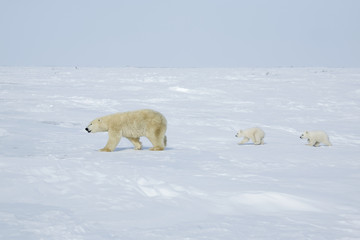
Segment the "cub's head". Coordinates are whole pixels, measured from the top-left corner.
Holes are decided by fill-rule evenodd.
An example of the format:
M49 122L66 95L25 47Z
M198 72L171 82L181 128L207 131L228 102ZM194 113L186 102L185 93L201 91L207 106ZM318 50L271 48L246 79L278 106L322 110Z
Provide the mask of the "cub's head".
M94 120L84 129L89 133L102 132L104 132L108 130L108 129L107 125L105 123L102 118L98 118Z
M243 130L239 130L235 136L236 137L243 137L244 135L243 134Z
M309 137L309 133L310 132L306 131L300 136L301 139L305 139L303 138L308 139Z

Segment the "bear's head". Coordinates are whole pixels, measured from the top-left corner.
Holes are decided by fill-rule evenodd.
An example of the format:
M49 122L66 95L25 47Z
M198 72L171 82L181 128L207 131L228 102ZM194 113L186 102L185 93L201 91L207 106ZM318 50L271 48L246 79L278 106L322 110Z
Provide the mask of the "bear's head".
M243 134L243 130L239 130L235 136L236 137L243 137L244 135Z
M305 139L303 138L308 139L309 137L309 133L310 132L306 131L300 136L301 139Z
M108 131L108 129L107 125L102 118L98 118L94 120L84 129L89 133L102 132Z

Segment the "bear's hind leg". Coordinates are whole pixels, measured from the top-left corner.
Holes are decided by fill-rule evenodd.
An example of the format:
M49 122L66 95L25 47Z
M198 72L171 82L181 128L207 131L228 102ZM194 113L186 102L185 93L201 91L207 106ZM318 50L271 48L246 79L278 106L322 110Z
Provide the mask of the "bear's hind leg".
M148 150L155 151L161 151L165 149L166 143L165 129L164 129L160 127L158 128L157 128L153 131L151 131L147 132L146 136L150 141L152 143L153 147Z
M148 137L148 138L152 144L154 146L148 150L155 151L161 151L165 149L164 140L164 138L161 138L161 139L151 136L153 137Z
M141 150L142 148L142 143L140 142L140 138L128 138L130 142L134 145L134 149L137 150Z
M257 144L255 145L259 144L257 140L257 136L255 134L252 136L250 136L251 141L255 144Z
M325 142L323 143L328 146L332 146L331 142L328 140Z
M148 150L155 151L161 151L165 149L165 147L161 142L157 141L158 140L153 141L150 139L149 139L151 143L152 141L153 147Z
M257 145L263 144L263 140L259 134L255 134L254 137L254 144Z

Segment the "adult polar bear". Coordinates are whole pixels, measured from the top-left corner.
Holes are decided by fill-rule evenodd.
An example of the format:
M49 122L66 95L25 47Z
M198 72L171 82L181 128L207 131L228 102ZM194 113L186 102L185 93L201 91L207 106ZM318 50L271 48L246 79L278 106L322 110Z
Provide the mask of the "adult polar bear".
M84 129L89 133L102 132L108 132L109 138L107 144L99 151L110 152L114 150L120 141L121 137L125 137L129 139L135 147L136 150L142 150L142 145L140 141L140 137L144 136L149 139L153 146L150 150L157 151L164 150L167 140L165 134L167 127L167 122L165 117L160 113L156 111L148 109L140 110L113 114L101 117L94 120Z

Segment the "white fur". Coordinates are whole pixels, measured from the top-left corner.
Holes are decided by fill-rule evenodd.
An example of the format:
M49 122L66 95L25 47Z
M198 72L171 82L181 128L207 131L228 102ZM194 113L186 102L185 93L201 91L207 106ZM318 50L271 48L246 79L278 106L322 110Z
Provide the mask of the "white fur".
M248 142L250 139L257 145L264 144L264 142L263 140L265 135L264 131L260 128L256 127L252 128L251 128L243 130L239 130L237 134L234 136L239 137L244 137L242 141L238 144L243 144Z
M129 112L118 113L98 118L92 121L85 130L92 133L99 132L108 132L109 136L108 142L104 148L100 149L100 151L113 152L120 141L121 137L126 137L132 142L136 150L142 149L142 145L138 138L143 136L147 137L154 146L149 150L156 150L154 151L164 150L166 143L166 138L165 134L167 127L167 122L165 118L161 113L151 110L147 109Z
M306 131L299 137L302 139L308 139L308 146L313 146L317 147L322 143L328 146L329 146L333 145L330 143L328 135L323 131Z

